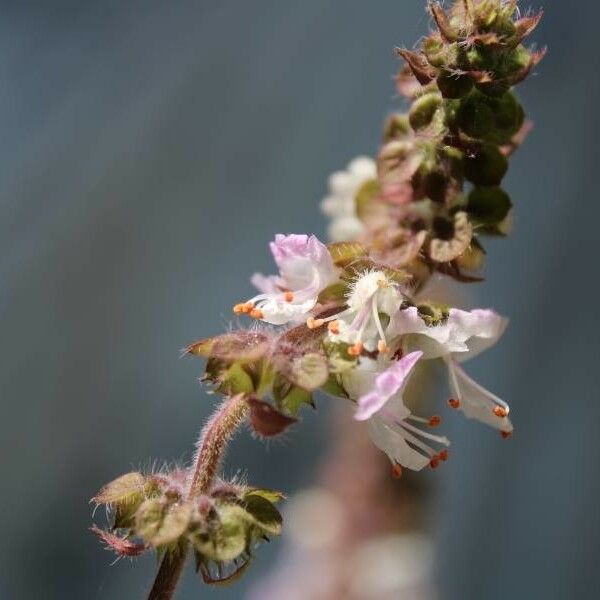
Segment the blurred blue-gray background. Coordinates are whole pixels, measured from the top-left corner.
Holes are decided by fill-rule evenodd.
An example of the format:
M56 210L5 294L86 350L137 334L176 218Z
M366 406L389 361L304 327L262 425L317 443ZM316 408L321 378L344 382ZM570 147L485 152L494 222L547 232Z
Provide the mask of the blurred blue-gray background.
M103 0L0 3L0 245L2 511L0 553L1 597L22 600L143 598L155 566L153 558L115 563L87 530L91 521L90 498L101 484L123 472L164 459L184 460L213 401L198 386L199 363L178 358L182 345L228 326L232 303L247 296L251 271L272 269L266 244L275 231L325 233L318 207L328 174L358 154L375 152L384 115L400 105L393 92L394 45L413 45L429 24L422 0L309 0L302 2L263 0ZM548 2L546 18L534 37L551 48L548 57L520 92L537 126L514 162L507 183L518 209L513 237L489 246L489 282L471 290L478 305L492 305L513 319L503 343L469 367L471 372L512 403L518 434L507 444L492 432L457 419L446 427L454 442L453 460L435 477L440 491L433 520L439 539L438 583L443 600L596 599L600 585L599 394L598 254L600 223L598 192L599 78L597 43L599 5L590 2ZM308 482L327 435L321 414L311 415L283 442L266 446L242 435L229 454L228 474L243 464L253 483L292 491ZM263 550L246 580L227 590L201 590L192 572L186 579L181 597L240 598L249 583L269 568L277 546Z

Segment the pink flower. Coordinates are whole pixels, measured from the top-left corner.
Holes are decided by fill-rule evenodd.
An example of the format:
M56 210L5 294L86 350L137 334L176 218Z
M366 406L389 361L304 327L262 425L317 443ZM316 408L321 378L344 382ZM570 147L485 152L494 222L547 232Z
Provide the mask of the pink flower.
M233 311L237 313L246 313L255 318L277 325L304 320L316 304L320 292L338 279L338 274L328 250L315 236L278 234L270 246L272 254L280 272L279 276L265 276L259 273L253 276L252 281L262 293L252 298L245 303L236 305Z
M500 430L507 435L513 431L513 426L508 416L510 410L508 404L472 380L458 364L479 354L496 343L506 329L508 321L492 310L481 310L465 311L457 309L450 309L447 319L436 325L427 325L420 316L416 307L411 307L397 312L392 318L388 331L389 336L400 336L403 351L420 350L424 359L442 358L447 364L451 389L454 397L449 403L452 407L461 409L467 417L476 419Z
M357 367L344 375L344 385L351 398L357 399L358 406L354 418L359 421L367 421L371 437L376 446L389 456L392 463L417 471L428 465L433 465L446 458L446 452L436 453L423 439L447 446L450 442L444 437L431 435L412 425L409 420L435 426L439 420L436 416L430 419L414 416L404 404L402 396L410 375L418 361L422 356L422 352L414 352L397 361L387 361L385 370L381 371L382 361L369 361L364 358Z

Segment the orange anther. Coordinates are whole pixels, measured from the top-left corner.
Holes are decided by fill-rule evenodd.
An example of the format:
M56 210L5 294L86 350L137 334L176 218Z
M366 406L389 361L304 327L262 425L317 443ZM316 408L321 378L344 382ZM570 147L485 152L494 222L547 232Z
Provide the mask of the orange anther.
M493 410L493 414L499 418L503 418L507 416L508 412L505 408L500 406L496 406Z
M252 318L259 319L263 319L264 317L264 313L259 309L254 308L249 313Z
M378 346L378 351L383 354L387 354L389 352L389 348L385 342L386 341L380 340L379 339Z
M432 469L436 469L439 465L440 461L440 458L436 455L437 456L433 456L430 461L430 466Z
M284 294L284 298L286 302L290 303L293 302L294 298L294 294L290 291L286 291Z
M241 306L241 309L243 313L249 314L254 308L254 304L251 302L247 302Z
M331 321L328 325L328 329L332 334L337 335L340 333L339 325L339 321Z
M245 304L241 303L240 304L236 304L233 308L233 312L236 314L240 314L245 312L244 307L245 309Z
M449 452L447 449L443 449L438 455L438 458L442 461L444 462L448 460L449 456Z
M396 463L392 466L392 477L398 479L402 476L403 470L400 464Z
M352 356L360 356L364 347L362 342L358 342L352 346L351 345L348 349L348 353Z
M438 415L433 415L429 420L429 426L434 428L439 426L440 425L442 420L440 416Z
M451 408L456 409L458 409L460 406L460 402L458 399L452 398L448 400L448 404Z
M501 431L500 433L502 438L505 439L507 439L511 437L512 436L512 432L510 431Z

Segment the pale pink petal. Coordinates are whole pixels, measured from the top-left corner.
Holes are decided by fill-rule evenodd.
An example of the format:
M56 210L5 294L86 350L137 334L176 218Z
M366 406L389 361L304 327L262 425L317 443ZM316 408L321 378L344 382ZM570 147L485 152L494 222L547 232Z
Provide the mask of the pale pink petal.
M366 421L383 408L392 397L402 390L412 370L423 354L420 352L414 352L402 358L376 377L375 382L375 389L368 393L362 396L358 400L358 407L354 416L357 421Z
M422 453L409 445L403 437L382 419L376 415L368 422L370 436L374 444L389 457L391 461L411 470L418 471L429 465L431 458Z
M452 392L460 403L460 408L468 418L472 418L505 432L512 432L513 426L508 416L498 416L494 413L494 409L501 409L508 414L509 408L508 404L481 386L468 376L462 368L452 359L447 359Z

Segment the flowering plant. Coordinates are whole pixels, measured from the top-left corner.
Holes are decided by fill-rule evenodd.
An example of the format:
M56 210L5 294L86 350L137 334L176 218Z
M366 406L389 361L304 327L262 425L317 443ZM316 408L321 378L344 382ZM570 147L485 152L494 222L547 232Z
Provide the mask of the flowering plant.
M479 272L485 260L484 237L508 235L513 203L501 186L511 155L523 141L530 127L512 87L524 80L545 54L527 49L522 43L538 24L542 14L521 17L516 0L457 0L447 13L435 2L428 7L438 29L423 39L419 51L396 50L405 63L396 78L397 89L411 104L408 114L393 114L385 125L381 149L375 158L359 157L331 178L322 209L331 219L328 246L313 235L277 235L270 248L279 273L269 276L255 274L251 280L260 293L234 306L233 313L254 319L254 325L191 344L185 354L207 359L204 380L225 398L202 430L191 467L156 473L131 472L106 485L93 500L112 509L112 529L93 528L108 547L123 556L135 556L149 549L157 550L162 562L149 598L171 599L188 555L194 555L197 569L208 583L227 582L244 573L258 541L280 534L282 519L275 505L284 497L281 493L219 478L219 467L227 443L237 428L246 423L262 438L275 437L297 422L303 405L311 405L317 389L355 404L355 420L366 421L373 443L389 457L393 474L437 467L449 458L449 439L429 432L441 424L440 415L418 415L403 402L403 391L421 362L439 360L447 366L451 396L447 405L498 430L504 438L513 434L508 405L469 377L461 364L496 343L508 322L491 309L466 311L429 300L426 284L435 273L466 283L480 281Z

